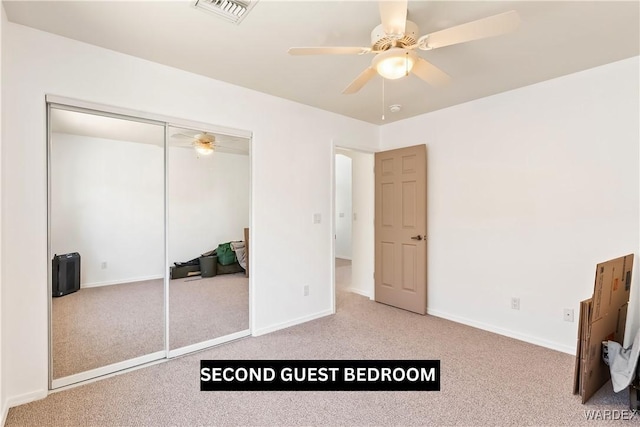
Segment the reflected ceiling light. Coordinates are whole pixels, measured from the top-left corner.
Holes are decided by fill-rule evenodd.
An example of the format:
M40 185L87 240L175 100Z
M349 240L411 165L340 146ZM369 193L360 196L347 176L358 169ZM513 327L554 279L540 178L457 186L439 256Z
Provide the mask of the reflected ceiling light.
M387 79L397 79L408 75L412 69L417 59L417 55L414 51L401 48L392 48L379 54L373 59L372 64L373 68L383 77Z
M213 136L206 134L199 134L195 136L195 140L193 144L195 149L198 154L203 155L208 155L214 152L214 142L215 140Z
M214 152L214 150L211 146L207 146L201 145L203 146L196 146L195 150L196 150L197 153L201 155L208 155Z

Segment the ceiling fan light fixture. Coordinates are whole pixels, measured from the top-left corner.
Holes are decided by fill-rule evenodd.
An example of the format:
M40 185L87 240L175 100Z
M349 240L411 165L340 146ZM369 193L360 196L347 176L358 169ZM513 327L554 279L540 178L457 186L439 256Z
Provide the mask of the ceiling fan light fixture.
M200 144L196 144L195 149L198 154L203 155L209 155L213 153L214 149L212 145L208 144L198 143Z
M204 134L199 134L195 136L195 140L193 144L195 149L198 154L203 155L208 155L214 152L214 147L215 137L206 133L202 133Z
M214 142L215 142L215 137L212 135L207 134L209 133L204 133L200 134L196 134L194 137L197 142L201 144L210 144Z
M381 76L387 79L398 79L407 75L410 73L417 59L417 55L414 51L398 48L393 48L377 55L373 60L372 65Z

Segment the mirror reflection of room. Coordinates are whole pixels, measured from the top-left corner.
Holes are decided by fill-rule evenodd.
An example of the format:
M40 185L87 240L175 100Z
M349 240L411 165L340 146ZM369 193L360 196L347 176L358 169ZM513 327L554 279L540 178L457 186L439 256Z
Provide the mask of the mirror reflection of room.
M52 262L51 340L53 379L60 378L164 350L164 126L62 109L52 108L50 116L50 258Z
M249 329L249 288L248 269L249 247L250 183L249 139L192 129L169 127L168 169L169 255L170 270L169 293L169 348L175 349L211 340Z

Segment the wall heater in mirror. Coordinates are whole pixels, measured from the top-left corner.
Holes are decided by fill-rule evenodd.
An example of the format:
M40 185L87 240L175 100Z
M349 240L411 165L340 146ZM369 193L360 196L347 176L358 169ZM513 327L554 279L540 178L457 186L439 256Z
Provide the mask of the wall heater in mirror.
M73 253L53 256L51 276L52 282L52 297L59 297L78 291L80 288L80 256L77 252Z

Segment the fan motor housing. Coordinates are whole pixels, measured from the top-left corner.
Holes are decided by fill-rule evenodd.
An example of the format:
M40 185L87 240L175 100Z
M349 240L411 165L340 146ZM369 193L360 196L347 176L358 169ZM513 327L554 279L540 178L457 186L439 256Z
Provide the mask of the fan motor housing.
M385 33L382 24L378 25L371 33L371 41L372 49L375 51L387 50L392 47L407 47L416 44L419 37L419 28L414 22L407 20L404 33L399 35L389 35Z

